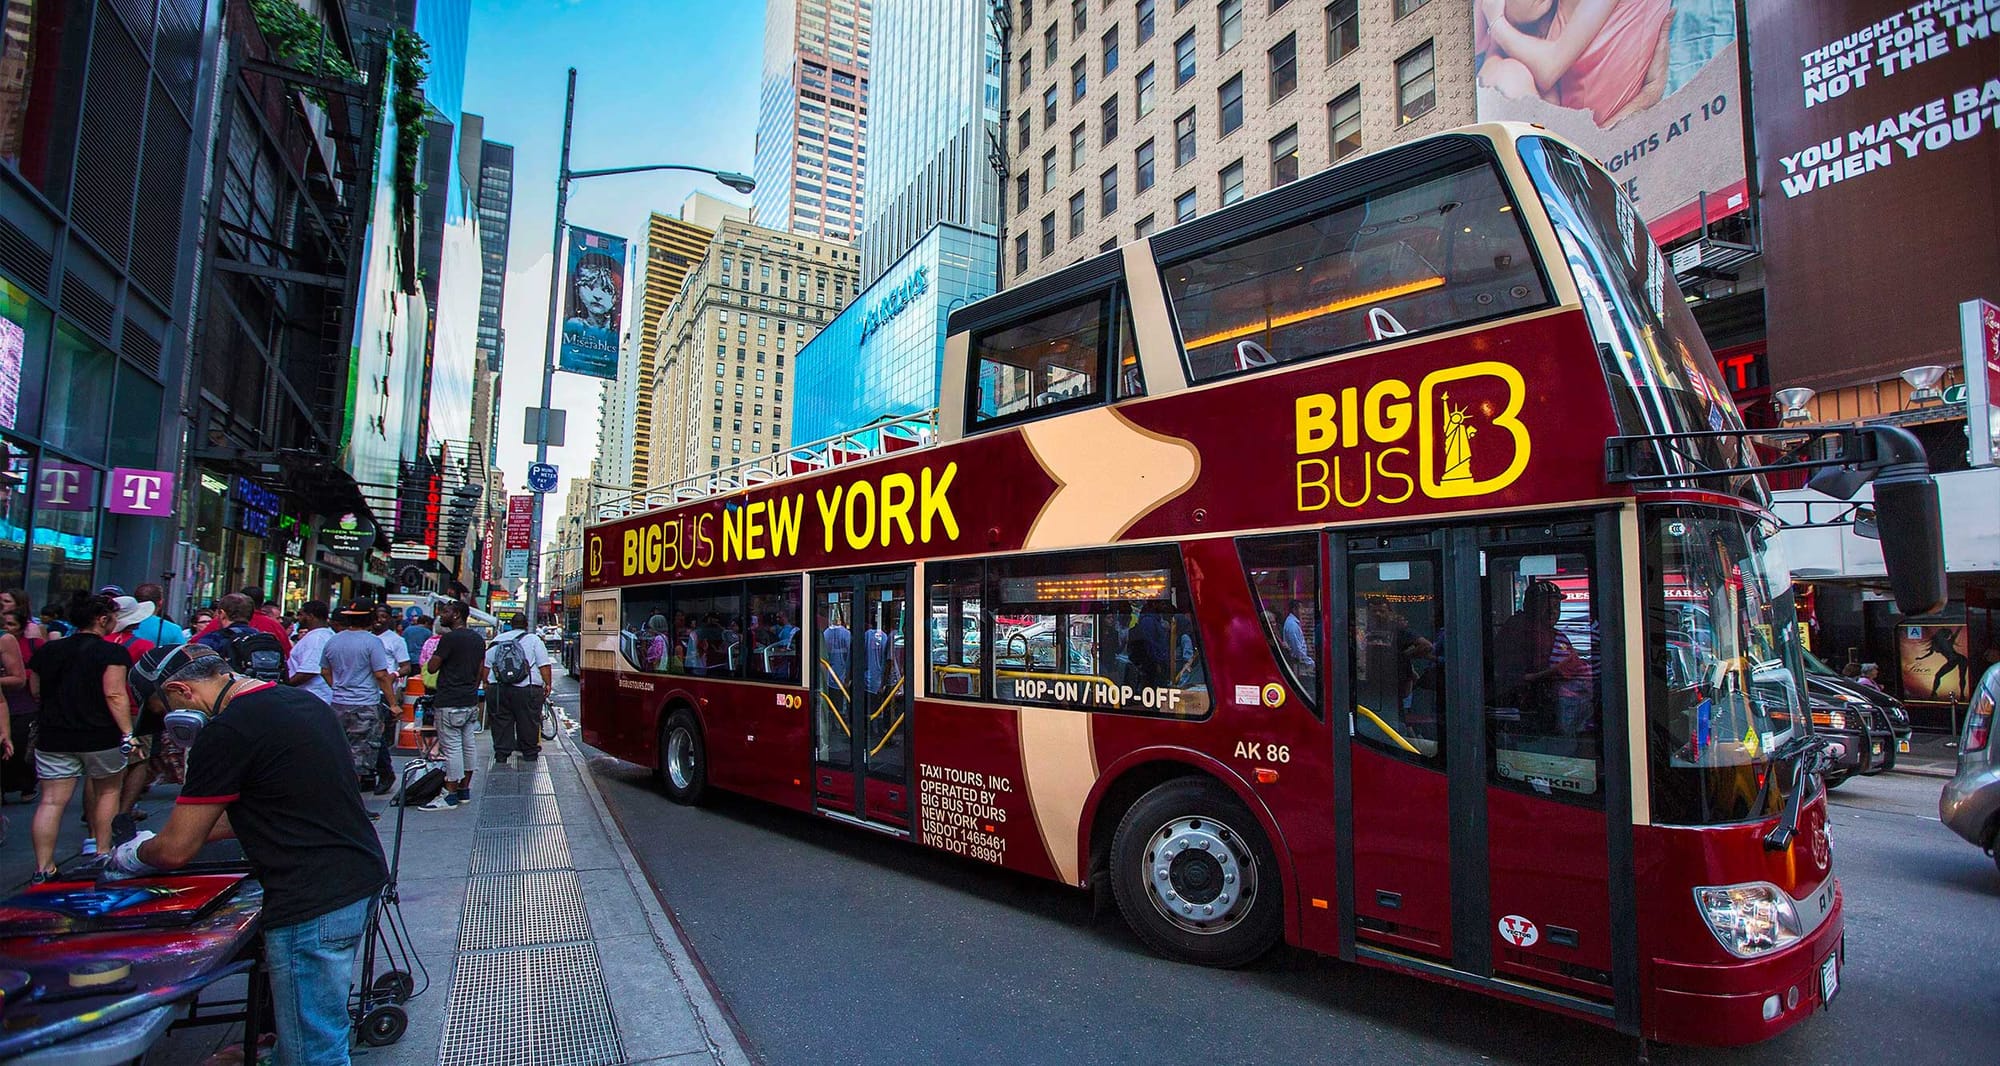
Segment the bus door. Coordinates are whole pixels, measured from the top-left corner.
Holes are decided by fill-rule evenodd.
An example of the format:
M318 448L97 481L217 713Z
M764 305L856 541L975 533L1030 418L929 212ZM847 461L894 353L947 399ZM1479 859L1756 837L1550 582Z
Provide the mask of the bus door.
M1636 946L1632 910L1629 788L1625 747L1616 517L1610 514L1477 526L1333 535L1332 705L1347 712L1334 744L1344 952L1431 970L1611 1017L1636 1011Z
M815 576L813 583L815 650L814 733L816 805L822 810L907 832L911 824L910 769L912 702L909 678L909 571L874 574Z

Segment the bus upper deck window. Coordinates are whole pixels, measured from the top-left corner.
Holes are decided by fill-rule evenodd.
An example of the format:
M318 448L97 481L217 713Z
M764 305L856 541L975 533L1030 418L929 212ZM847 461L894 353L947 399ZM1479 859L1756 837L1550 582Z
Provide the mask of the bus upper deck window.
M1204 381L1460 325L1545 304L1547 293L1505 188L1490 167L1482 163L1378 192L1278 230L1260 233L1162 268L1192 380Z
M1102 402L1106 372L1109 299L1098 297L980 335L975 339L971 421L975 426L1007 423Z

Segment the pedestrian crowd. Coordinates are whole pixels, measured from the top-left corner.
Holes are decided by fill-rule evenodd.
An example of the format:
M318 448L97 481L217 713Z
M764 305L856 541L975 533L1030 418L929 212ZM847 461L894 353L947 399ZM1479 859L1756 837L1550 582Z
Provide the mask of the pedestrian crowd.
M472 625L466 605L445 600L432 618L361 600L338 608L313 600L289 612L250 587L193 611L184 626L169 616L162 586L148 583L130 592L111 585L33 610L25 591L0 589L0 683L8 708L0 718L0 792L35 804L31 830L37 884L57 876L56 841L73 798L81 796L86 875L135 876L181 868L208 841L235 836L266 892L264 943L279 1010L279 1045L307 1052L303 1061L345 1061L347 975L387 871L361 795L392 793L397 779L391 762L405 689L421 677L444 766L445 787L419 810L452 811L471 798L476 731L491 728L496 766L538 759L553 664L549 651L518 613L490 644ZM148 816L138 801L157 781L180 786L176 802L157 835L138 827Z

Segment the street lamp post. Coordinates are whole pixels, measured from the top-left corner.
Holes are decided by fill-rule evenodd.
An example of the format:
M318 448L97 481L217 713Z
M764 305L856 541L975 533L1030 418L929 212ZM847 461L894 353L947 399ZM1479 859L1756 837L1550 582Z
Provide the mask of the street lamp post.
M538 417L540 425L536 435L536 464L547 463L549 422L547 413L552 403L552 390L560 333L559 322L567 200L570 183L576 180L653 171L685 171L710 175L736 192L747 195L755 189L754 179L744 174L682 164L656 164L573 171L570 164L577 72L574 67L568 69L565 111L556 195L550 290ZM527 577L527 614L530 630L536 627L539 605L544 493L534 491L531 527L531 564Z

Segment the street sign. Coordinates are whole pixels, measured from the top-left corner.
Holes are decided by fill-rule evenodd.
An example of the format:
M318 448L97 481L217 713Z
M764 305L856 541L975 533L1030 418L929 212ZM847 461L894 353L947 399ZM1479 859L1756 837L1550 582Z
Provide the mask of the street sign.
M548 447L557 448L564 446L566 438L566 411L562 409L546 408L530 408L525 411L523 444L535 445L542 444L545 436Z
M556 491L559 479L556 465L545 463L533 463L528 467L527 482L531 492L543 494Z
M532 534L535 497L526 495L509 496L505 526L506 536L505 545L508 550L529 549L532 545Z

